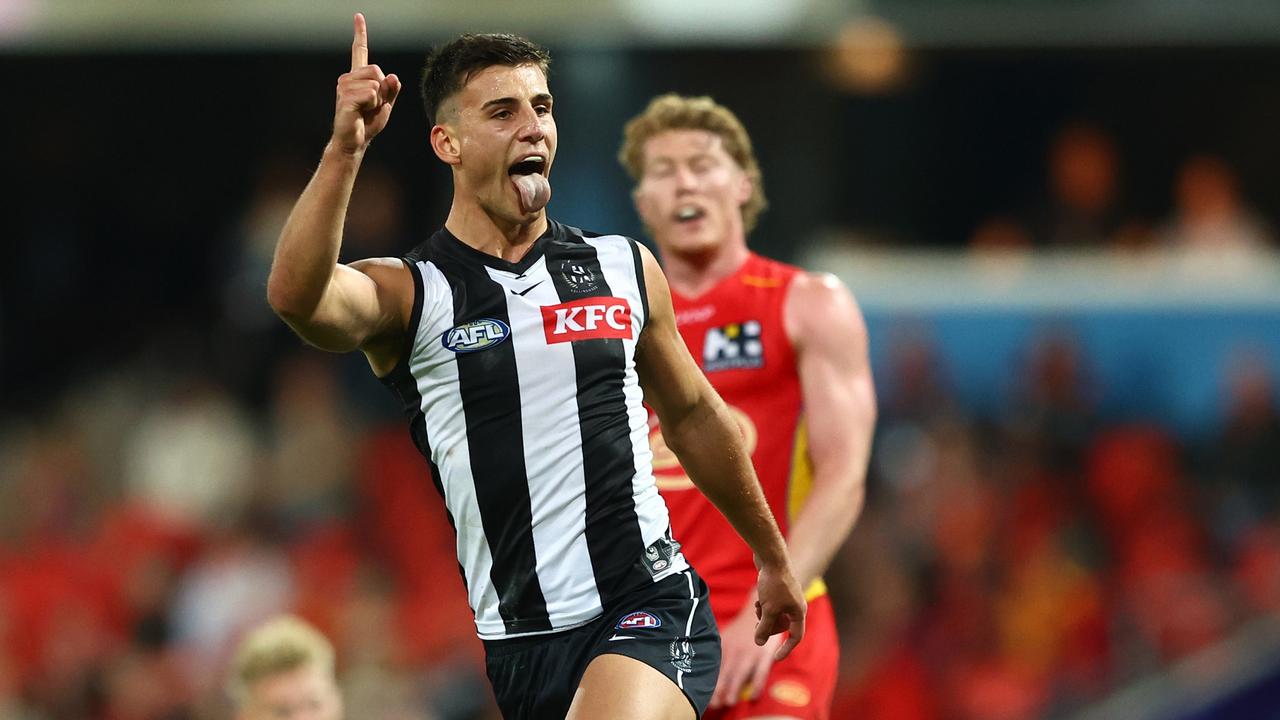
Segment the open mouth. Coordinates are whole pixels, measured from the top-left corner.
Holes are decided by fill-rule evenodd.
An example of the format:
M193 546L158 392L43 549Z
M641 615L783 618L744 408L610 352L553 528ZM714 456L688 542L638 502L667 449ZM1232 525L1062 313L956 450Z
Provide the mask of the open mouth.
M687 223L695 221L705 217L706 213L704 209L695 205L688 204L678 207L673 218L680 223Z
M546 162L545 158L537 156L531 156L513 164L509 169L509 175L515 176L537 174L542 174L546 166Z
M522 214L536 213L545 207L550 198L550 186L545 174L547 169L547 158L540 155L527 155L510 166L508 171L511 183L518 198Z

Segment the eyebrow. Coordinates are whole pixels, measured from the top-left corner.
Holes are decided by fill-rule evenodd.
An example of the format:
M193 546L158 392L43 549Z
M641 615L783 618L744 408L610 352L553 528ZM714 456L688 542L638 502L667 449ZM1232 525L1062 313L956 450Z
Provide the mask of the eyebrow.
M519 102L517 98L511 97L503 97L488 101L481 106L481 112L486 111L492 107L501 106L514 105ZM552 95L548 93L540 93L533 96L530 101L534 104L547 103L553 101Z

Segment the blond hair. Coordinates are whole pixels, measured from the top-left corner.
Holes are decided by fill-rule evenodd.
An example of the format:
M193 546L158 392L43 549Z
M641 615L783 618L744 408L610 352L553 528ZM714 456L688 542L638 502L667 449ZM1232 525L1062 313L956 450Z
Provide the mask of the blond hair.
M707 96L694 97L666 94L654 98L643 112L629 121L624 128L623 143L618 156L620 162L635 182L640 182L644 172L644 145L651 138L665 131L683 129L703 130L718 135L725 150L747 175L752 184L752 195L741 208L744 228L748 233L752 230L760 213L768 206L763 192L762 175L753 150L750 138L741 122L732 111Z
M254 684L270 676L304 667L316 667L329 677L333 676L335 663L333 646L324 635L311 625L297 617L287 615L272 619L255 628L242 640L235 653L227 688L233 700L241 706L245 703Z

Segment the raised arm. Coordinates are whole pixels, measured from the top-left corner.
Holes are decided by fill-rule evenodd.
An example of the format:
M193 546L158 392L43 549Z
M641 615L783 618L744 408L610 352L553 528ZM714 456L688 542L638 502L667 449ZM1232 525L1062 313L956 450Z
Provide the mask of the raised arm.
M338 79L333 133L315 173L292 210L277 245L268 284L268 301L275 312L304 340L324 350L343 352L358 349L365 351L375 372L383 375L395 364L413 301L413 282L408 270L398 259L361 260L345 266L337 263L345 217L356 175L370 141L385 127L402 84L396 75L385 75L377 65L368 65L367 27L363 15L355 15L350 71Z
M700 371L677 332L668 285L655 258L647 249L641 248L651 314L637 346L637 369L646 400L657 413L665 439L692 481L725 516L754 552L759 570L757 611L756 644L763 645L769 636L789 629L790 635L775 656L781 660L804 636L805 601L792 569L781 534L768 507L739 430L724 403Z
M877 409L868 354L867 331L861 314L850 292L836 278L822 273L797 276L788 293L784 313L787 332L796 350L813 480L811 490L790 526L788 544L797 577L805 587L823 573L852 528L862 508L865 491L864 485Z

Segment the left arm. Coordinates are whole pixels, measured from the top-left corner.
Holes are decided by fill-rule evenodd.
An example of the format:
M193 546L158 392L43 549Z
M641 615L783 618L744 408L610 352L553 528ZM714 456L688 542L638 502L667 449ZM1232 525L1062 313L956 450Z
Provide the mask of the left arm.
M811 489L797 516L790 523L788 544L793 570L802 587L808 588L825 570L850 531L862 507L865 475L876 411L875 400L867 354L867 336L861 315L849 292L833 277L804 273L793 279L784 304L784 329L795 351L808 439L808 454L813 472ZM722 668L710 707L733 705L744 699L743 688L749 688L751 700L761 696L774 659L746 641L752 609L748 606L722 627Z
M862 510L865 492L865 479L877 409L869 361L867 331L860 311L850 292L834 277L821 274L805 274L796 278L789 291L784 309L784 323L796 353L813 475L811 492L791 524L788 543L795 574L803 587L821 576L848 535Z
M802 639L804 631L805 600L792 571L783 538L767 505L740 432L725 405L690 356L677 331L668 286L660 268L648 249L641 248L650 313L636 349L636 365L646 400L657 412L667 444L676 454L690 478L727 519L756 555L759 572L757 590L755 643L762 646L769 636L789 629L790 635L776 655L780 660Z

